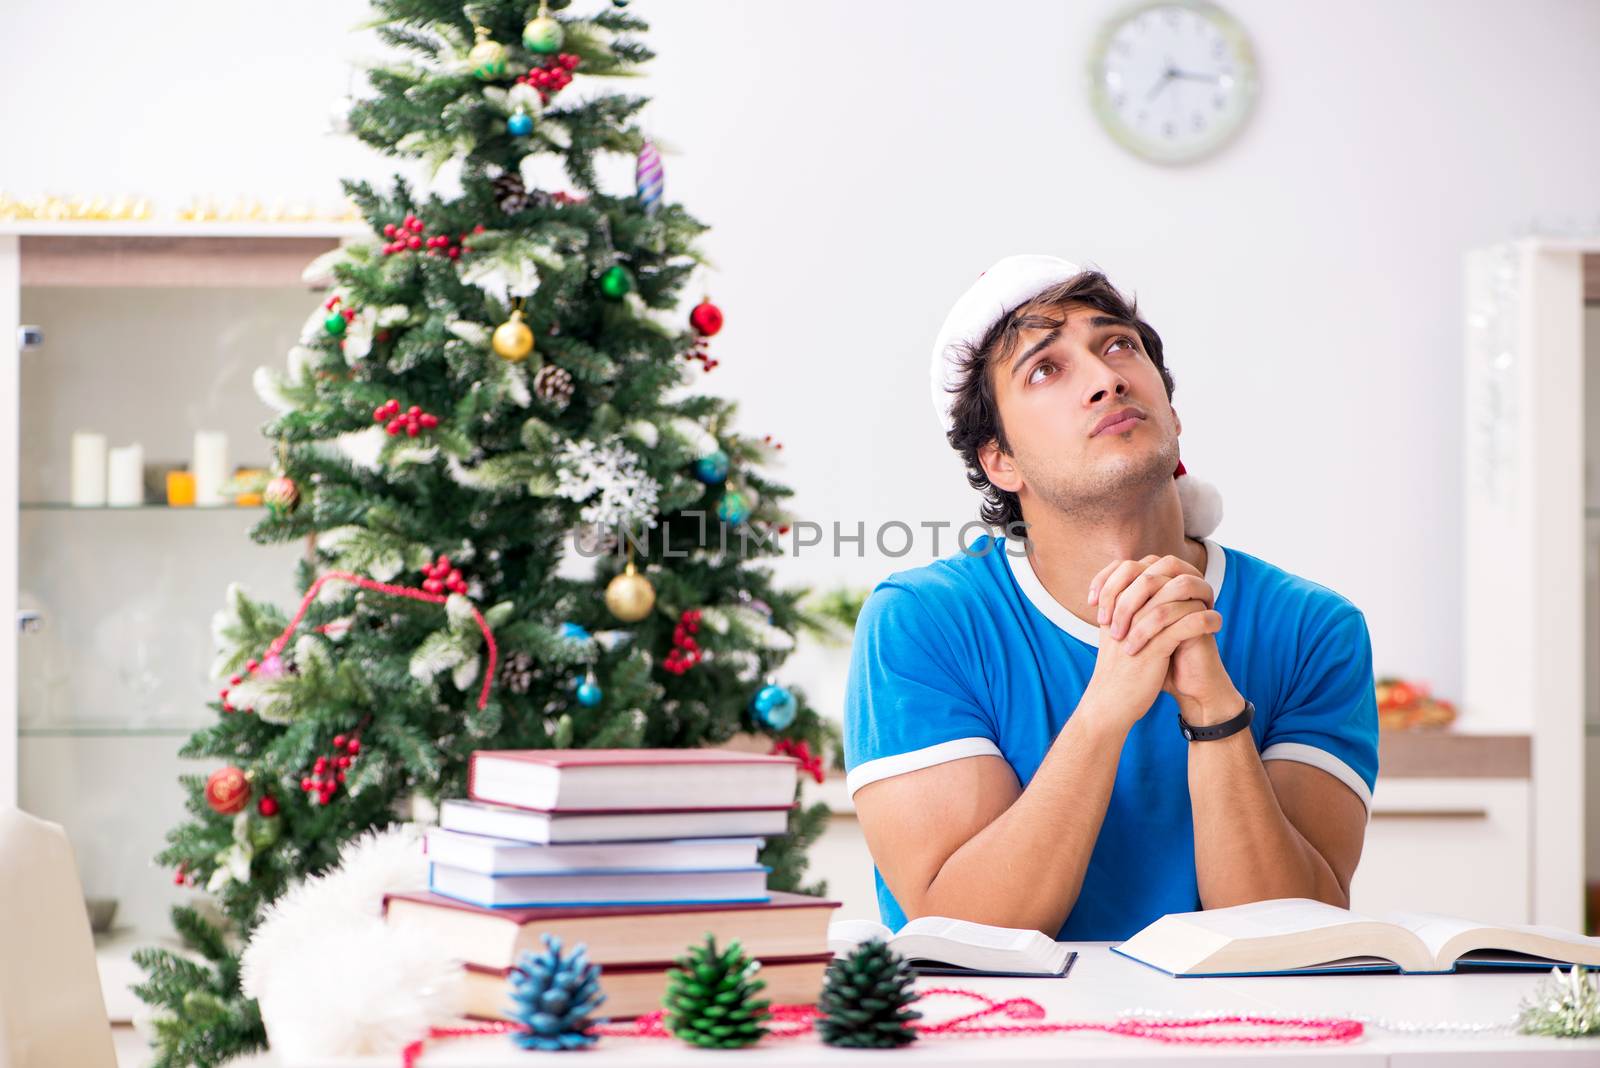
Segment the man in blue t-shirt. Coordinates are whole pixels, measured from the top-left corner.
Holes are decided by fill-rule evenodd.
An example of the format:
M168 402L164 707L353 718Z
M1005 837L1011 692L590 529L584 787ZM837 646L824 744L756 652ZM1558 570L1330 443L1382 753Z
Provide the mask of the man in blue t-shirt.
M1346 906L1377 775L1377 723L1370 642L1363 613L1336 592L1212 540L1221 502L1178 463L1179 422L1159 337L1102 275L1049 256L1017 256L997 263L955 304L934 348L934 398L948 437L984 498L983 519L1006 536L984 536L930 565L894 573L875 588L857 620L845 715L846 780L871 852L883 922L896 930L913 915L938 915L1041 931L1063 940L1122 940L1164 914L1284 897L1306 897Z

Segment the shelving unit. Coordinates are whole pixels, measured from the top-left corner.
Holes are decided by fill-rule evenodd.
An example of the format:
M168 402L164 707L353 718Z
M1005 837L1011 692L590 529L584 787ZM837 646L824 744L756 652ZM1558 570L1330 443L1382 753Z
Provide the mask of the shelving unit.
M1600 243L1597 239L1528 239L1474 251L1467 256L1464 527L1464 690L1460 728L1469 731L1521 731L1531 738L1531 791L1528 815L1529 919L1581 931L1585 920L1585 880L1600 877L1600 788L1589 784L1588 766L1600 756L1600 710L1595 663L1600 655L1600 390Z
M140 441L148 462L187 462L195 429L225 430L232 464L267 467L270 457L258 428L272 413L255 397L250 378L258 365L280 366L320 293L300 277L307 263L363 228L330 224L136 223L33 223L0 226L0 330L17 341L22 323L43 328L44 346L9 358L0 374L0 440L0 613L8 634L0 646L0 800L64 825L71 837L87 895L118 898L117 943L151 943L167 936L167 908L183 893L151 862L169 828L183 816L182 771L207 771L177 757L184 739L211 720L211 620L232 581L281 602L291 599L297 546L262 547L248 539L259 507L74 506L66 502L70 435L79 428L105 432L113 444ZM19 634L22 611L33 612L37 625Z

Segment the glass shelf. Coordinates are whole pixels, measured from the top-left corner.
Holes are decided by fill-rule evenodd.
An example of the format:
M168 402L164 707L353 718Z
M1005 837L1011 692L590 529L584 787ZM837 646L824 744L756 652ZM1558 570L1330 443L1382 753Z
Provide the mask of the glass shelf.
M265 506L259 505L185 506L172 506L156 503L148 503L136 505L74 505L69 502L23 501L18 506L21 510L30 511L130 512L149 511L224 513L260 511Z
M210 724L184 725L117 725L66 724L47 726L19 726L18 737L29 738L71 738L186 737Z

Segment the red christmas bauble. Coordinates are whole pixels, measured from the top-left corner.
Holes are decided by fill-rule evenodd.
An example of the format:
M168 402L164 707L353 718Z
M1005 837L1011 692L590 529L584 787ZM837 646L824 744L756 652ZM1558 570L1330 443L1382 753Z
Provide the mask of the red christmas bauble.
M722 311L707 298L702 300L691 312L690 318L691 324L696 331L704 336L712 336L716 334L723 328L724 318Z
M208 779L205 789L205 800L216 813L223 815L232 815L242 810L248 803L251 793L250 785L243 771L232 765L213 772Z

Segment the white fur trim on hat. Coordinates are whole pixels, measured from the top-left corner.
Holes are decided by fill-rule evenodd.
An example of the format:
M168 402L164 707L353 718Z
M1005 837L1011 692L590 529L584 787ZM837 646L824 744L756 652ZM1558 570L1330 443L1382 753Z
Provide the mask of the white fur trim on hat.
M963 345L976 343L999 320L1047 288L1082 272L1077 265L1057 257L1044 255L1015 255L1000 260L981 275L952 306L934 343L931 365L931 387L935 410L946 432L950 430L952 423L950 411L957 383Z
M1180 500L1186 536L1196 539L1204 539L1210 537L1218 527L1223 517L1223 501L1219 490L1212 484L1185 472L1174 476Z

